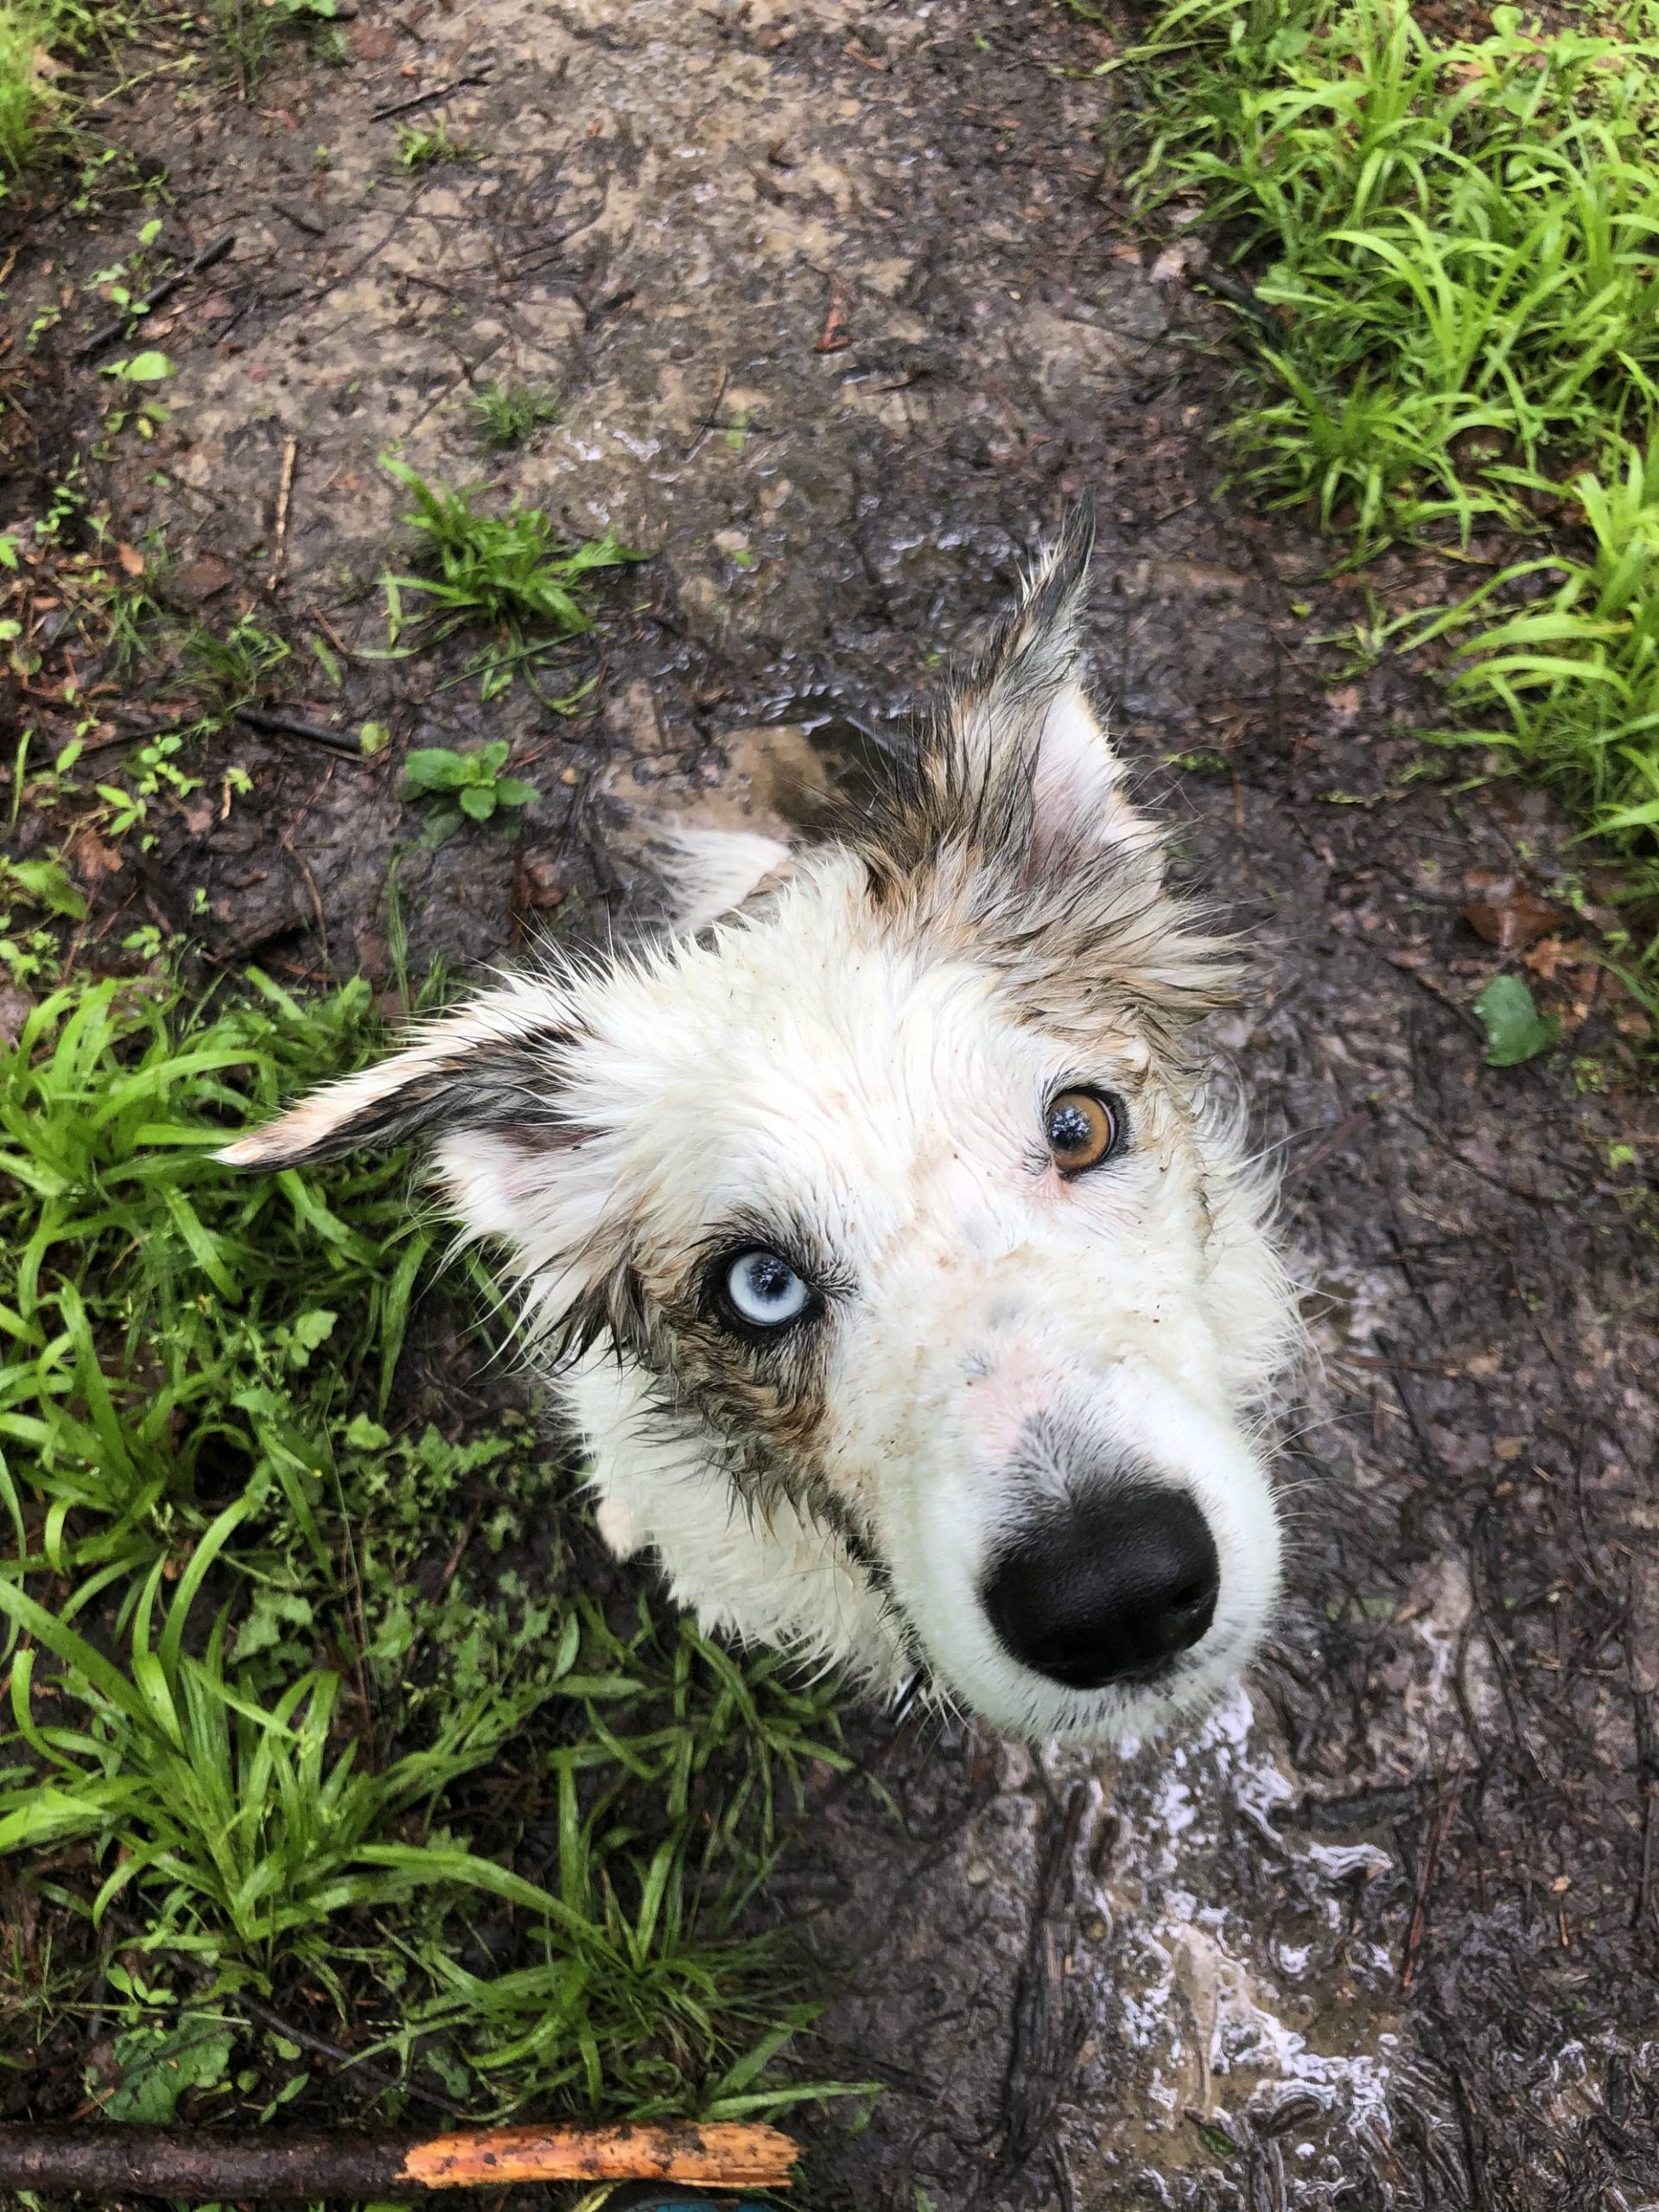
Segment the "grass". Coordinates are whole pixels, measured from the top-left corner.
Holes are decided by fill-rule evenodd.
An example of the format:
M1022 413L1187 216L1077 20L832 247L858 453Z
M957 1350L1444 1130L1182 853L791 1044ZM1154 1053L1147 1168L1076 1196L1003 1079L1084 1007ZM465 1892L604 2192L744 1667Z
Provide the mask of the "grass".
M15 179L44 151L70 105L56 82L59 71L118 40L126 29L132 10L118 0L101 7L91 0L0 0L0 198L4 196L8 179Z
M471 397L471 410L485 445L501 451L530 444L539 429L559 420L561 407L557 395L543 385L506 385L489 381Z
M388 575L384 578L393 650L404 624L404 594L412 593L426 600L430 623L424 642L433 644L469 626L493 633L472 666L481 674L486 699L511 683L514 667L528 669L546 650L592 627L587 581L598 571L621 567L639 559L608 531L601 540L566 542L544 512L514 500L503 516L480 512L480 487L431 486L404 462L388 459L385 465L414 502L401 519L416 535L417 557L430 573ZM547 702L565 710L575 702Z
M366 985L302 1005L257 975L248 999L201 1008L155 977L71 984L43 998L0 1066L0 1854L30 1907L0 1948L0 2063L27 2070L81 2048L89 2006L119 2029L89 2094L135 2117L274 2109L314 2089L295 2046L242 1999L325 2016L416 2098L436 2095L481 2119L526 2107L734 2116L787 2099L772 2064L806 2016L773 1960L734 1932L737 1911L767 1865L804 1762L836 1758L827 1691L798 1686L778 1661L744 1663L632 1597L595 1595L593 1549L518 1390L480 1386L466 1320L432 1291L437 1232L409 1202L406 1162L382 1160L312 1178L238 1179L203 1156L226 1133L312 1079L360 1062L381 1040Z
M400 124L396 127L397 156L400 167L409 175L442 164L473 164L482 157L482 149L469 142L454 137L444 118L438 117L427 125Z
M1130 56L1143 93L1144 155L1135 181L1147 203L1198 203L1224 256L1249 274L1252 342L1230 436L1241 481L1269 505L1302 505L1360 562L1402 540L1477 558L1497 573L1435 620L1395 625L1408 642L1456 639L1450 699L1465 720L1455 736L1490 746L1561 793L1579 828L1613 847L1643 899L1659 893L1659 573L1654 567L1659 373L1659 9L1627 0L1586 22L1545 31L1513 6L1494 9L1489 36L1437 41L1399 0L1178 0Z

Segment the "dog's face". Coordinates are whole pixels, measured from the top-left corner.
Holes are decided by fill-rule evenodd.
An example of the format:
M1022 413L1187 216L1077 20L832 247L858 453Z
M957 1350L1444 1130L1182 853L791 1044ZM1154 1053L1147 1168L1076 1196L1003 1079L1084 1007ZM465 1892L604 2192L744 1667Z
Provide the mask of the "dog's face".
M430 1126L440 1181L466 1227L508 1246L533 1330L560 1353L614 1375L635 1465L660 1447L664 1484L694 1465L734 1514L815 1524L887 1624L880 1649L800 1607L798 1637L892 1679L921 1662L942 1689L1009 1733L1111 1732L1208 1700L1250 1655L1276 1592L1279 1544L1269 1478L1245 1425L1276 1362L1287 1321L1284 1285L1230 1122L1203 1107L1180 1033L1224 988L1223 956L1165 893L1155 837L1117 791L1120 768L1071 677L1071 627L1088 545L1080 530L1063 543L904 786L843 840L802 859L753 838L690 853L687 904L697 921L765 882L742 913L598 970L523 976L437 1024L400 1058L315 1096L227 1153L239 1165L290 1164ZM696 1593L696 1560L670 1553L676 1583Z

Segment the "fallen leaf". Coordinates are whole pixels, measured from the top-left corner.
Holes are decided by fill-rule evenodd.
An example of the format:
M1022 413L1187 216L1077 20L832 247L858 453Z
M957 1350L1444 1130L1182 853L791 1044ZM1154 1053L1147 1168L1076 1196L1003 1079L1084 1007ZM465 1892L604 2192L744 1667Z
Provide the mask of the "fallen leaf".
M1462 917L1483 940L1506 951L1522 949L1555 931L1568 918L1568 911L1516 878L1478 870L1465 875L1465 887L1474 894L1471 903L1459 908Z
M1522 955L1523 964L1529 971L1546 981L1552 981L1562 970L1590 964L1593 957L1586 941L1551 936L1543 938Z
M175 589L188 600L200 604L225 590L234 580L236 572L230 563L216 556L204 555L186 564L174 580Z
M353 53L359 61L372 62L385 60L393 50L396 41L396 32L390 27L359 20L353 27L350 36Z
M118 541L115 546L116 557L124 573L131 577L137 577L143 575L145 565L144 557L130 543Z

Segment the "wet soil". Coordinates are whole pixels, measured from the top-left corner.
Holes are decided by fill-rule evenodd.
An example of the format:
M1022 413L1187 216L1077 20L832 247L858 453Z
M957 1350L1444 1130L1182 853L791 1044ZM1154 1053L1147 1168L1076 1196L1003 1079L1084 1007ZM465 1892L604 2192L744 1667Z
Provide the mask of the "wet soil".
M1093 658L1119 740L1260 951L1261 994L1217 1033L1281 1160L1317 1355L1284 1424L1295 1589L1279 1646L1230 1705L1193 1735L1085 1760L861 1716L852 1728L897 1811L833 1788L762 1909L806 1935L830 2001L811 2071L883 2084L867 2126L814 2120L809 2202L848 2207L1630 2207L1659 2197L1656 1652L1654 1103L1637 1082L1631 1011L1593 962L1597 928L1563 903L1567 841L1541 800L1420 775L1433 701L1396 667L1357 674L1328 638L1366 612L1296 519L1263 520L1222 493L1215 446L1234 342L1190 234L1143 238L1118 196L1103 29L1019 0L419 0L365 3L344 68L285 67L247 105L160 76L124 100L122 137L171 174L175 252L236 242L149 334L181 365L155 442L118 438L99 472L121 538L164 528L178 564L173 591L222 626L247 607L296 639L289 711L390 725L390 753L366 767L282 735L226 741L253 789L228 806L181 804L146 862L80 849L96 906L79 957L96 964L137 920L194 930L221 966L253 958L298 977L387 971L400 915L413 964L494 961L537 927L588 931L650 895L647 817L693 805L787 813L820 772L903 740L944 658L969 644L1068 497L1091 491L1102 512ZM493 480L588 536L608 525L651 557L607 588L601 631L569 650L569 688L600 678L578 717L550 715L524 688L483 706L454 653L389 662L378 594L401 498L378 463L393 448L431 480ZM423 849L397 788L404 749L499 734L542 794L521 823ZM12 453L22 507L91 435L101 387L73 351L99 310L80 292L26 372L31 433ZM23 238L9 309L20 327L129 246L138 218L117 207L96 226L41 221ZM1490 1071L1470 1004L1486 976L1522 961L1568 1034L1554 1058ZM564 416L527 454L483 454L466 403L489 378L550 382ZM402 175L385 109L459 84L441 110L478 160ZM304 644L317 634L344 657L341 696Z

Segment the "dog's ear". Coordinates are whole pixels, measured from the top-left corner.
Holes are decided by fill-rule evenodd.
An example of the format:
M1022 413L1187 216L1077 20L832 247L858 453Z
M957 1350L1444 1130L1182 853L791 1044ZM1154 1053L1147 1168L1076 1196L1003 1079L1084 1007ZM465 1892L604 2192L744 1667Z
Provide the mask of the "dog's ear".
M1064 867L1070 854L1114 847L1141 855L1154 852L1160 841L1155 827L1123 795L1124 764L1111 745L1081 682L1079 632L1087 593L1095 529L1092 505L1084 500L1069 510L1058 537L1036 562L1014 611L1005 620L952 702L950 738L959 754L964 791L990 796L995 814L1027 841L1029 863L1042 870Z
M661 834L659 865L669 888L675 930L692 937L780 886L791 872L792 856L789 846L756 831L707 830L686 825L665 825Z
M420 1029L406 1049L380 1064L311 1093L276 1119L234 1141L216 1156L234 1167L281 1169L328 1161L352 1152L428 1135L436 1180L468 1236L504 1239L539 1320L561 1329L616 1275L620 1262L605 1224L613 1181L599 1156L606 1148L570 1112L573 1069L582 1039L556 982L516 978Z

